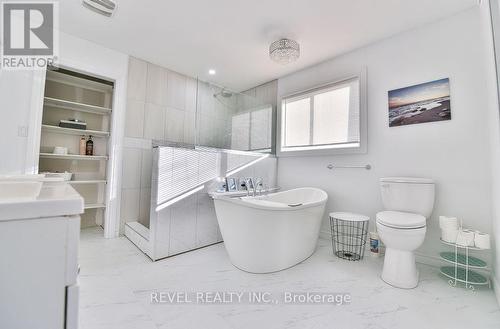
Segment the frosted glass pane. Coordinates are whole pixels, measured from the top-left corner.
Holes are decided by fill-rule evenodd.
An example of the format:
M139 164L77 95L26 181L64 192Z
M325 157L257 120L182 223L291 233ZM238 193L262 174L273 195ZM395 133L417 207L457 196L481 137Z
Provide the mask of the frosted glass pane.
M250 138L250 112L236 115L232 117L231 149L236 150L249 150Z
M333 90L320 94L314 96L314 112L313 135L313 144L316 145L321 144L342 143L348 141L349 127L350 92L351 87L347 86L342 88Z
M295 146L310 145L310 98L303 99L291 102L287 102L285 106L285 130L284 134L285 140L285 146Z
M271 147L272 116L272 107L254 111L251 112L251 126L250 149L253 150L270 149Z

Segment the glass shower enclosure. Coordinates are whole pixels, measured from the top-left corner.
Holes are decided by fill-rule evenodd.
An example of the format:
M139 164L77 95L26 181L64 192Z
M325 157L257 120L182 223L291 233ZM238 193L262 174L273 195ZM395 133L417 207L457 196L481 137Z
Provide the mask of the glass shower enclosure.
M241 178L254 177L262 178L267 186L276 186L276 160L272 154L274 150L276 110L276 86L275 82L240 93L206 82L198 80L196 98L196 110L191 118L185 117L184 128L191 140L186 140L182 143L166 140L154 141L153 158L151 201L149 221L149 234L145 252L153 261L198 248L221 242L222 238L217 222L213 200L211 194L224 188L225 177Z

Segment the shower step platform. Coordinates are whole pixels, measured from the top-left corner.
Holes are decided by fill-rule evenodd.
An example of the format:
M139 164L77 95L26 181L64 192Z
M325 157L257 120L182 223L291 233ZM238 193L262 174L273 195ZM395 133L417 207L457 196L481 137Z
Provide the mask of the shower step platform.
M463 254L455 254L455 252L441 252L440 255L441 259L445 260L445 261L453 264L457 264L463 266L467 266L470 268L486 268L488 264L484 261L476 257L471 256L467 256Z

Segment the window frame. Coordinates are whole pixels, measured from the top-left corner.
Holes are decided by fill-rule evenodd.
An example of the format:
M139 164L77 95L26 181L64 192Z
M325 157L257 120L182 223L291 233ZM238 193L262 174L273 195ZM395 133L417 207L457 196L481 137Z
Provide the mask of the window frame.
M277 112L277 139L276 152L278 157L309 156L331 155L342 154L361 154L367 152L367 113L366 90L366 70L364 67L361 71L351 74L346 75L329 82L302 90L280 96ZM359 82L359 123L360 143L336 143L319 145L303 146L296 146L286 150L283 144L284 132L284 102L296 99L301 99L305 96L314 94L321 90L327 91L335 88L335 86L357 78ZM313 118L309 124L313 125Z

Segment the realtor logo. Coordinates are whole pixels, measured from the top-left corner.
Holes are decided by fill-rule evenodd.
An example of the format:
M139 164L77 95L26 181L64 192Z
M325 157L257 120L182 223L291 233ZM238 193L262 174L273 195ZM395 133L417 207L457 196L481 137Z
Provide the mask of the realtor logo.
M16 2L6 1L2 3L2 11L1 15L3 31L2 36L2 68L11 69L29 69L44 68L48 65L53 64L57 42L56 35L57 27L56 25L58 17L56 15L57 3L51 2Z

